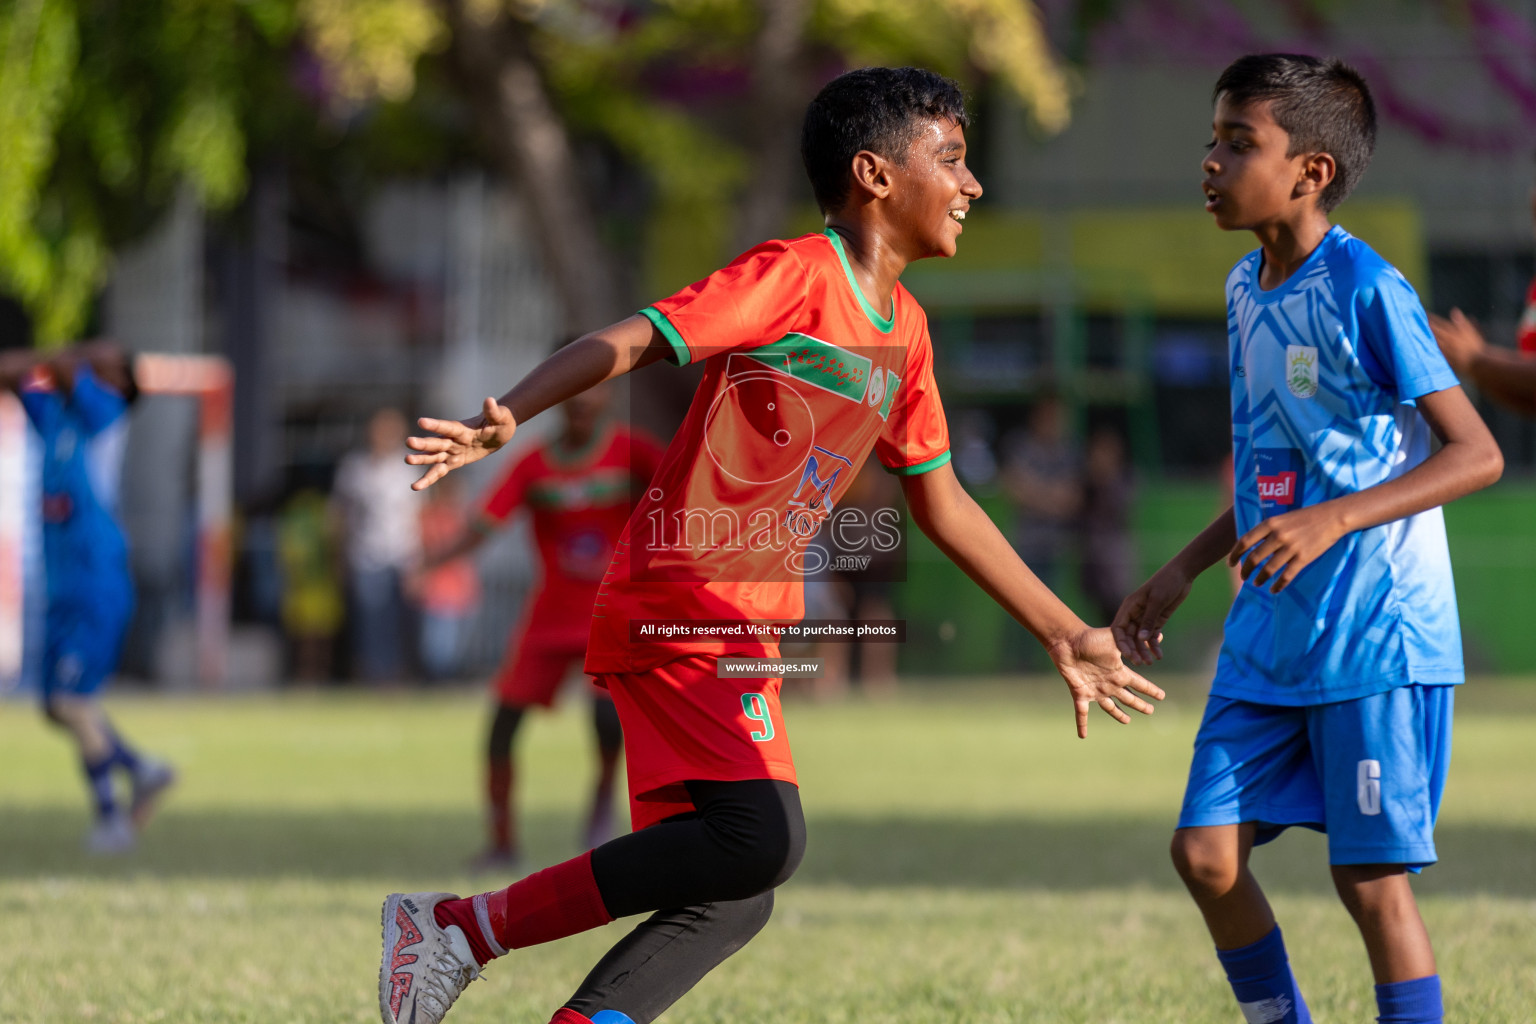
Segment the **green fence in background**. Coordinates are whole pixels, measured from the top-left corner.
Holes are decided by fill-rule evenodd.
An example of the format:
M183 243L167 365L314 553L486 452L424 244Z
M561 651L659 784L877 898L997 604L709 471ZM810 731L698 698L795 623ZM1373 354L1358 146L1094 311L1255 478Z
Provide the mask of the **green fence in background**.
M1510 481L1452 504L1446 511L1468 669L1473 672L1530 674L1536 661L1536 482ZM907 584L896 588L898 611L908 622L908 641L901 653L903 671L910 674L981 674L1044 669L1049 665L1032 640L914 529L910 542ZM1141 563L1139 583L1209 522L1223 503L1218 483L1162 481L1141 486L1134 528ZM1223 568L1217 567L1202 575L1167 632L1164 667L1174 671L1205 672L1212 666L1233 584ZM1089 616L1076 582L1076 558L1063 562L1059 592L1081 615ZM983 496L978 500L1007 535L1011 530L1010 513L1001 498Z

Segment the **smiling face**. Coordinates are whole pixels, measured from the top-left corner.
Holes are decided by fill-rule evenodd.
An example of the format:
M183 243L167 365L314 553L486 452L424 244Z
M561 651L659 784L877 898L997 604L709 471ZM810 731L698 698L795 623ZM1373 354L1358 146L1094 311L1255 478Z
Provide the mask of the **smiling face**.
M928 121L909 145L904 162L888 164L892 223L901 228L909 241L908 259L954 255L970 203L982 195L983 188L965 164L966 146L963 129L958 123L948 119Z
M1213 138L1202 164L1206 211L1214 215L1217 226L1225 230L1256 230L1296 215L1299 202L1315 207L1315 198L1333 177L1333 160L1326 154L1300 153L1287 157L1291 136L1272 119L1268 100L1257 100L1241 105L1231 103L1224 92L1216 101L1213 122Z

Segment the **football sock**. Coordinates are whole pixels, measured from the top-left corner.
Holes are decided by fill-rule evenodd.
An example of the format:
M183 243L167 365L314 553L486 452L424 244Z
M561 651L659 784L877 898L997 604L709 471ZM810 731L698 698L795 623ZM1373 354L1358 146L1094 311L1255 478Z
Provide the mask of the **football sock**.
M1399 982L1375 985L1375 989L1379 1012L1378 1024L1442 1024L1444 1011L1441 984L1438 974L1427 977Z
M488 807L492 849L511 852L514 848L511 835L511 819L510 798L513 780L513 767L509 759L493 759L488 762L486 778Z
M101 761L94 763L81 761L98 818L103 819L111 817L116 813L117 805L112 776L112 770L115 763L114 758L110 755Z
M492 849L512 853L516 851L517 839L511 805L515 774L512 753L513 743L525 710L515 705L498 704L493 714L486 745L486 797Z
M110 765L122 767L131 774L137 774L141 767L141 760L137 752L125 743L112 725L104 720L103 724L106 735L111 745Z
M563 1007L556 1011L549 1024L593 1024L592 1020L584 1015L568 1008Z
M461 900L445 900L436 907L435 918L440 927L458 925L465 933L479 965L512 949L540 944L606 924L613 919L604 904L592 874L590 852L521 879L506 889Z
M1291 971L1279 926L1256 943L1230 950L1217 950L1218 957L1224 968L1247 1024L1311 1024L1312 1019Z

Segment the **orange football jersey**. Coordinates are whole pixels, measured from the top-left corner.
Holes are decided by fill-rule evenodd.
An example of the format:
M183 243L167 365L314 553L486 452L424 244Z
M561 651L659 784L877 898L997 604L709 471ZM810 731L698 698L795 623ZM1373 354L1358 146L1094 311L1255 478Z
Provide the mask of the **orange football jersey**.
M638 672L692 654L775 656L778 641L748 625L798 622L804 614L803 582L848 532L837 506L871 449L891 472L916 475L950 460L948 432L933 372L933 354L924 312L898 283L889 320L871 307L854 280L840 237L830 230L796 239L763 243L707 278L642 311L671 345L676 363L704 362L704 375L689 412L624 530L596 600L586 667L589 673ZM709 639L661 634L655 623L710 620L741 624L738 632ZM879 540L859 534L855 544Z

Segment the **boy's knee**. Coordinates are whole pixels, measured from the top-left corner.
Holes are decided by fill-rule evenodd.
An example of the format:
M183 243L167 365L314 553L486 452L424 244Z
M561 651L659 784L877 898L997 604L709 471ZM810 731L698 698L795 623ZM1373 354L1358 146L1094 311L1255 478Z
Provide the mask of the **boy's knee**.
M1405 868L1400 865L1332 865L1331 872L1336 890L1341 900L1353 916L1377 916L1389 913L1405 903L1412 903L1413 895Z
M509 756L515 736L524 714L524 707L508 704L498 704L492 719L487 737L487 756L493 760L505 759Z
M736 800L724 805L712 804L705 816L720 850L730 859L736 886L727 899L745 899L770 890L788 880L799 865L805 851L806 829L797 791L792 784L775 782L765 786L755 785L735 791Z
M1236 885L1240 868L1236 854L1229 844L1199 830L1181 829L1175 832L1170 849L1170 854L1176 869L1188 888L1196 896L1218 897L1232 890Z
M805 829L803 819L796 812L766 822L756 836L756 841L741 851L740 876L745 887L755 893L765 894L788 880L800 864L805 850Z
M806 843L806 832L804 822L796 806L794 815L787 815L782 828L775 833L775 842L769 856L765 858L764 868L769 876L766 888L770 891L788 880L794 873L803 859Z

